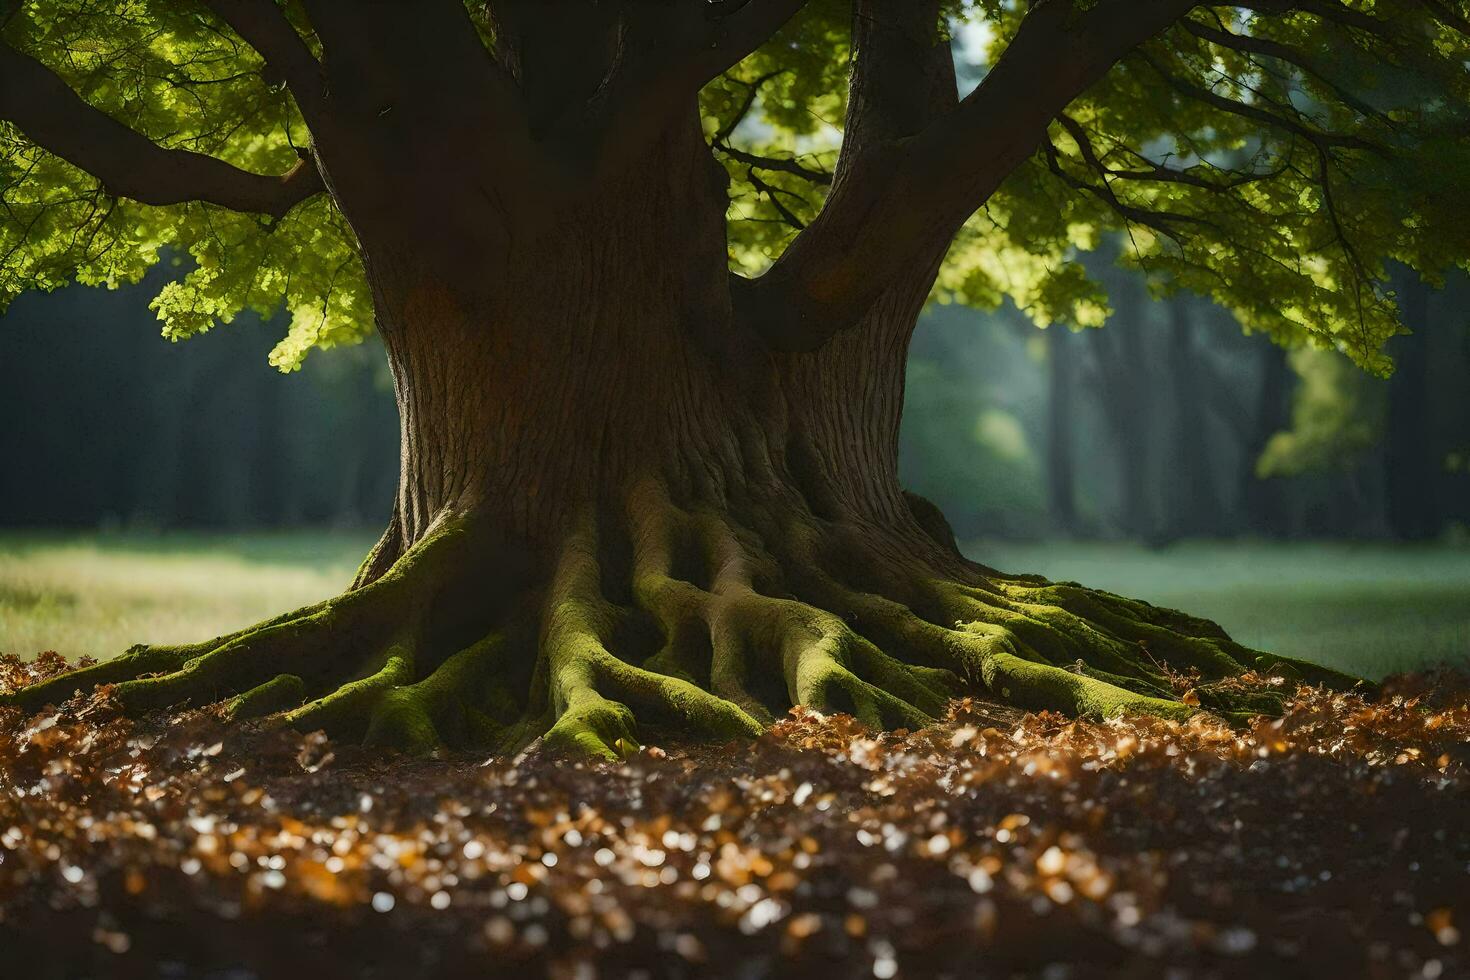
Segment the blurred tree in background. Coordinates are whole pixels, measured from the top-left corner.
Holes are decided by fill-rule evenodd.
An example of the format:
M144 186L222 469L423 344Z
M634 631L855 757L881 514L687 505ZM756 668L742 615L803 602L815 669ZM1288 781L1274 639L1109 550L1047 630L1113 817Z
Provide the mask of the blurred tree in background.
M248 314L190 345L163 343L147 301L170 276L159 268L142 283L112 291L79 287L21 298L0 321L0 453L9 463L0 469L0 509L6 525L248 528L307 525L356 526L381 523L395 493L396 415L384 362L375 342L312 361L284 379L266 360L283 327Z
M1090 273L1104 281L1116 308L1105 329L1073 332L1056 325L1039 334L1010 306L988 317L939 306L924 319L913 347L901 462L906 482L943 506L962 538L1060 536L1127 538L1158 544L1182 538L1228 536L1433 538L1470 521L1470 317L1463 312L1470 285L1458 277L1438 291L1402 275L1396 283L1413 331L1389 342L1399 368L1389 380L1367 375L1340 352L1313 347L1286 350L1260 335L1243 336L1227 311L1188 293L1152 300L1138 277L1100 263Z

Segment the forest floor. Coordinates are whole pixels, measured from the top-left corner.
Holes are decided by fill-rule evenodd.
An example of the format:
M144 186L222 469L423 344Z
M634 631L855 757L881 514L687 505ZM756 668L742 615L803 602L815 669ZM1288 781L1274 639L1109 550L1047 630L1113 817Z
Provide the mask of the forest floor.
M1185 723L1138 719L1091 723L958 701L944 721L920 732L866 733L846 717L795 713L756 742L646 748L623 764L572 762L531 751L513 759L384 757L303 733L225 726L209 711L125 722L103 691L31 718L0 710L0 945L6 978L201 977L681 976L685 977L1164 976L1470 977L1470 675L1398 678L1372 699L1300 688L1283 718L1234 729L1202 716ZM0 661L0 689L61 668L59 657Z
M623 976L752 977L822 972L834 977L1001 976L1470 976L1470 674L1443 671L1391 678L1373 698L1298 689L1285 716L1235 730L1213 720L1077 722L969 701L923 732L868 733L843 716L794 715L757 742L693 747L660 742L621 764L570 762L532 751L514 759L383 757L313 735L224 725L209 711L126 722L103 692L31 718L0 710L0 976L25 980L86 977L254 977ZM1216 616L1243 640L1370 674L1442 660L1467 664L1470 569L1465 550L1218 544L1146 552L1119 546L995 546L977 553L999 565L1077 579ZM352 536L25 536L0 537L0 650L29 653L55 635L73 652L111 653L139 639L194 640L336 591L366 544ZM54 654L32 661L0 657L0 690L62 667Z

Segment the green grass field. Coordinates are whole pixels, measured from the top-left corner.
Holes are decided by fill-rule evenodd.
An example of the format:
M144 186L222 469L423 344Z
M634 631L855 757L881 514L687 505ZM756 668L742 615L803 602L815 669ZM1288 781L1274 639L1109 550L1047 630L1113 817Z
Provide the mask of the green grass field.
M329 596L343 589L372 543L371 536L297 533L236 535L184 534L78 534L0 533L0 651L28 655L44 650L106 658L140 642L181 642L205 639Z
M1373 677L1447 662L1470 667L1470 549L1354 544L1191 543L1153 552L1129 545L979 543L968 549L973 556L999 568L1070 579L1214 618L1244 644L1314 660ZM0 651L27 655L51 648L67 655L111 656L138 642L177 642L204 639L330 595L342 588L373 541L366 535L309 533L236 535L7 533L0 536Z

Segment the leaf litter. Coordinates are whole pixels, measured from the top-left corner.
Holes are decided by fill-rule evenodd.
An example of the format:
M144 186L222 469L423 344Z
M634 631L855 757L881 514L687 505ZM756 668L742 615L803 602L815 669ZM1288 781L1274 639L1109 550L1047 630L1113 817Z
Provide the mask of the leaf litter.
M1092 723L965 699L924 731L869 732L850 717L797 710L754 743L644 746L620 764L556 759L534 748L510 759L451 752L428 758L393 757L261 724L228 725L211 709L124 720L104 688L32 717L0 709L0 952L29 979L94 976L528 976L768 976L827 971L838 976L1199 976L1316 975L1429 978L1470 976L1470 676L1444 672L1394 679L1373 697L1302 687L1287 695L1286 713L1235 728L1204 714L1181 723L1140 717ZM65 670L60 656L0 657L0 690Z

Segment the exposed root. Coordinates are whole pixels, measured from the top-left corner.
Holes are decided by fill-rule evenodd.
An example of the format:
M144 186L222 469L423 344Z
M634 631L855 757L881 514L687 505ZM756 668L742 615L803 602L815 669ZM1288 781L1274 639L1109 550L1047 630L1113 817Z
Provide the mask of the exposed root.
M551 586L543 645L543 663L553 723L546 736L548 746L605 755L626 753L639 745L633 711L639 711L651 726L666 726L690 736L723 739L760 734L763 726L735 704L704 690L691 680L634 666L612 655L607 646L618 631L619 612L599 595L600 574L595 534L586 528L567 542Z
M644 518L635 523L633 594L656 617L669 643L652 659L668 669L684 669L692 681L707 683L711 690L767 724L797 703L826 712L846 712L875 727L920 726L942 711L946 701L964 688L951 671L906 663L886 654L832 613L798 600L761 594L756 583L779 580L779 568L751 542L743 541L719 514L683 514L653 488L643 490L654 499L638 501L633 510ZM679 578L678 545L679 541L696 543L712 580L707 589ZM694 640L696 653L703 650L708 664L693 661L676 646L681 638Z
M382 545L349 593L235 634L192 646L148 647L1 697L0 704L33 710L105 683L128 712L221 702L231 719L255 718L415 752L464 747L512 750L542 737L550 749L613 758L633 752L650 736L725 740L756 735L795 705L852 715L872 728L921 727L942 714L950 698L979 688L1010 705L1100 718L1139 713L1180 719L1204 708L1231 716L1278 711L1281 697L1270 688L1237 680L1253 670L1346 688L1356 679L1312 665L1245 649L1210 622L1108 593L957 564L957 557L918 557L877 529L805 518L773 521L764 507L738 522L726 511L678 506L659 483L649 482L630 493L623 513L587 515L554 551L543 573L496 573L496 547L471 519L448 520L391 564Z

